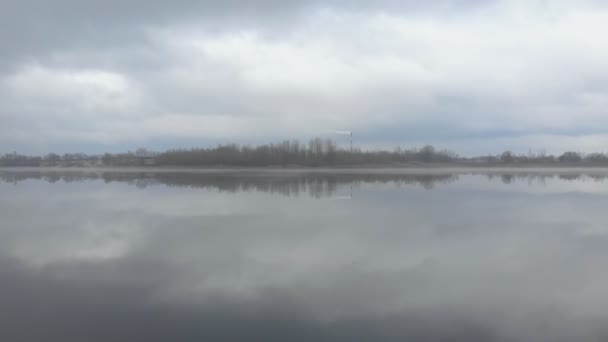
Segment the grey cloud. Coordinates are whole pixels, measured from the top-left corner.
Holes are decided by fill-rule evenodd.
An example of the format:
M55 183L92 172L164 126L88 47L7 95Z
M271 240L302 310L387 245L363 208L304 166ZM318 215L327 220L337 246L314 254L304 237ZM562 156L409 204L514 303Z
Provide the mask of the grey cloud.
M0 51L0 153L18 149L24 153L73 152L64 146L84 146L85 152L102 150L101 146L112 146L113 151L135 148L139 145L166 147L231 141L253 143L285 138L308 138L328 129L356 130L361 146L434 143L446 147L458 146L465 154L480 144L465 140L469 137L487 139L485 146L508 147L516 141L540 141L542 136L560 135L563 142L580 135L575 144L589 151L600 148L607 133L601 130L607 123L604 113L608 70L604 65L608 52L591 38L602 26L605 7L592 0L574 4L568 2L446 1L433 2L407 1L297 1L293 2L181 1L170 3L155 1L57 1L51 5L32 0L8 3L0 15L0 39L5 47ZM545 148L559 153L566 147L556 139L555 143L522 147L523 151ZM106 84L108 77L125 80L125 89ZM130 106L116 106L118 100L132 99ZM107 78L104 82L89 76L96 73ZM18 92L12 85L13 80L22 82Z
M416 1L395 1L391 0L379 1L304 0L290 1L267 0L247 1L238 0L220 1L204 1L182 0L168 2L135 0L121 1L93 1L59 0L52 3L36 0L13 1L9 0L4 3L0 18L1 25L0 40L3 44L0 60L6 63L23 58L37 58L47 53L76 48L97 49L102 47L111 48L120 45L136 44L145 38L145 30L149 28L169 25L177 23L190 22L205 26L212 30L223 30L242 27L246 25L257 27L271 23L292 22L303 13L325 8L340 10L367 10L390 11L396 9L411 11L442 9L461 9L495 1L487 0L444 0L431 3Z

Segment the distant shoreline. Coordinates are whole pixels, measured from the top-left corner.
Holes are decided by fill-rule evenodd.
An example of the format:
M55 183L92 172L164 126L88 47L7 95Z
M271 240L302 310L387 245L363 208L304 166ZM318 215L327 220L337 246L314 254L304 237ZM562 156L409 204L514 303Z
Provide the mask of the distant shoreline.
M557 156L544 153L521 155L506 151L498 155L492 155L472 157L462 157L448 150L438 150L431 145L410 149L397 147L393 150L362 150L358 148L340 149L337 143L329 139L313 138L307 144L296 140L288 140L278 143L254 146L229 144L206 148L176 149L163 152L154 152L141 148L126 153L95 155L80 153L60 155L53 153L42 156L30 156L13 153L0 156L0 167L57 167L90 168L171 168L202 169L251 169L256 170L279 169L307 169L311 170L326 169L375 169L412 168L416 169L459 168L471 169L505 167L511 168L604 167L608 168L608 155L601 153L586 154L579 152L569 151Z
M176 167L166 166L160 167L156 166L144 167L139 166L129 167L10 167L0 166L0 172L28 172L51 173L188 173L211 174L223 173L234 174L268 174L283 175L308 173L325 174L444 174L448 173L455 174L490 174L513 173L542 174L550 173L559 174L574 174L578 173L597 174L608 174L608 166L602 165L595 166L591 165L582 165L578 166L568 165L550 166L536 165L514 166L475 166L449 165L386 166L314 167L224 167L220 166L214 167Z

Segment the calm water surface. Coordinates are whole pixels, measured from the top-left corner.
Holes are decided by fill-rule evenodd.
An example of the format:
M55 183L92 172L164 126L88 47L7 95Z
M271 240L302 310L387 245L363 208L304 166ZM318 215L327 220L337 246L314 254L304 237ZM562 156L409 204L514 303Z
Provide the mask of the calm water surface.
M0 171L0 341L462 341L600 341L608 339L608 179L600 174L420 174L287 173L239 172L202 174L125 172L121 173L6 171Z

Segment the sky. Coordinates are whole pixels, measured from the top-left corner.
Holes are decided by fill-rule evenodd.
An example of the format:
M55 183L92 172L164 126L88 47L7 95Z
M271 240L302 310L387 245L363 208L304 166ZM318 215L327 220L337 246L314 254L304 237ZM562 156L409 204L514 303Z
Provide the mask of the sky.
M15 151L31 154L78 152L92 153L127 151L142 147L157 150L228 143L255 144L319 136L345 140L344 136L330 134L334 130L353 130L355 145L365 148L411 147L430 144L466 155L497 153L507 150L558 153L568 150L587 152L608 152L608 47L602 35L608 31L608 6L603 1L479 0L440 0L432 1L394 0L222 0L176 0L171 2L155 0L0 0L0 154Z

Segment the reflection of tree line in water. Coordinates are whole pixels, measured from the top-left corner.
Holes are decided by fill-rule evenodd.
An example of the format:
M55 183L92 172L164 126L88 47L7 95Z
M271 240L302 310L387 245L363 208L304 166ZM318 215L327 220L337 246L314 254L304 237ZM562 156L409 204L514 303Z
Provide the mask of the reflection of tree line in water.
M62 182L67 183L91 181L102 181L106 183L125 183L142 189L150 186L163 185L171 187L200 188L214 189L224 192L258 191L289 196L296 196L306 193L317 198L334 196L341 187L348 186L355 187L365 184L383 184L392 183L398 186L403 185L411 185L420 186L426 189L432 189L435 185L452 183L458 180L459 176L471 173L419 174L371 173L367 174L359 173L269 173L227 172L223 173L153 172L110 172L66 171L62 172L46 171L10 171L0 171L0 182L15 184L22 181L31 180L41 180L51 183ZM485 175L490 181L499 180L505 184L510 184L516 181L526 181L530 183L543 183L548 179L557 178L566 181L584 180L603 181L608 178L608 174L578 173L565 174L516 173L493 173L472 173L478 175Z
M158 172L69 172L7 171L0 171L0 182L11 183L16 183L27 180L42 180L50 183L63 182L67 183L99 180L108 183L116 182L125 183L141 188L158 185L164 185L172 187L201 188L215 189L224 192L259 191L279 194L287 196L297 196L305 192L316 198L334 196L342 186L358 186L364 184L380 184L393 183L399 185L414 185L421 186L426 189L431 189L437 184L445 184L458 180L458 174L387 174L375 173L367 174L345 173L246 173L236 172L216 173Z
M544 174L536 173L526 173L519 172L517 173L489 173L485 174L489 180L500 179L505 184L510 184L516 181L526 181L529 183L543 183L547 180L556 178L565 181L575 181L588 180L602 182L608 178L608 174L580 173L574 173L554 174L548 173Z

